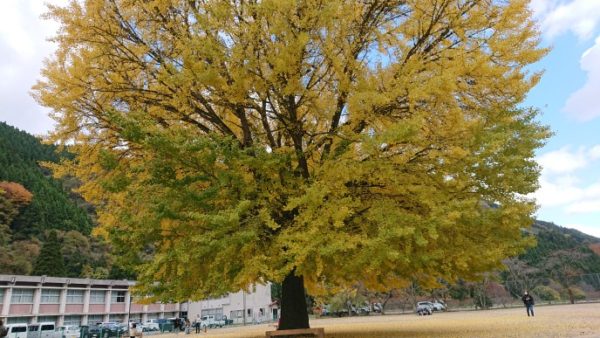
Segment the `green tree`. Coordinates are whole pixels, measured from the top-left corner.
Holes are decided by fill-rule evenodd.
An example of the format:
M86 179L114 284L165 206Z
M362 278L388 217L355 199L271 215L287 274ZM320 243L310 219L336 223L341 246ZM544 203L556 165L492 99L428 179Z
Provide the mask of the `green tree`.
M11 231L9 226L12 220L18 211L11 201L5 196L4 192L0 189L0 247L4 247L10 243L11 237Z
M56 231L53 230L48 232L47 238L43 244L39 255L35 263L35 266L33 272L34 275L42 275L62 277L67 275L61 249L61 245Z
M564 292L568 297L571 304L574 304L576 300L579 300L578 295L578 289L576 285L579 281L580 277L584 272L584 263L587 257L596 254L587 248L575 248L567 250L558 250L552 253L546 262L547 266L545 267L552 278L562 286Z
M540 285L533 289L532 292L542 300L547 301L550 303L553 301L557 301L560 300L560 296L559 292L548 286Z
M117 254L138 271L138 292L168 299L197 299L243 288L263 279L282 283L282 329L308 327L304 286L314 291L329 285L350 286L359 281L370 289L405 286L414 281L425 285L438 279L472 278L499 265L502 258L518 254L525 244L519 230L530 224L534 203L522 197L537 189L538 168L533 155L549 134L536 120L537 111L517 108L540 77L526 70L547 52L538 47L539 37L525 0L501 1L458 0L330 1L206 1L161 0L149 1L71 1L65 8L52 7L49 16L62 23L55 57L48 62L34 91L40 104L52 108L57 124L52 140L68 145L77 157L53 168L83 181L79 191L97 206L101 227L97 232L110 238Z
M91 263L91 246L88 238L79 232L71 230L65 233L62 237L62 245L61 252L65 264L66 276L71 277L78 277L82 276L84 267Z

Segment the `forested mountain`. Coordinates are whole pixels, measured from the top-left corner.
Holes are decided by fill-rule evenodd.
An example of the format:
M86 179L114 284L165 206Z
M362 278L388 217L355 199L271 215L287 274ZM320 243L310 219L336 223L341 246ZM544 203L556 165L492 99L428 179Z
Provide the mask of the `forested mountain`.
M537 245L531 248L524 254L520 256L521 260L531 265L538 266L548 266L548 261L559 253L563 255L567 253L578 253L578 267L582 273L600 273L600 256L593 249L600 245L600 239L573 229L562 227L549 222L537 220L531 229L531 233L536 237Z
M537 220L528 231L529 235L535 236L537 244L518 257L505 260L506 269L499 274L504 284L513 295L518 295L524 290L531 290L544 300L553 301L561 299L568 300L572 302L600 292L600 239L583 233L576 230L562 227L551 223Z
M85 210L77 206L59 182L50 177L50 173L38 164L42 161L57 162L60 156L55 153L55 147L43 144L33 136L8 125L0 122L0 181L7 181L20 183L33 194L33 199L18 215L11 226L13 239L26 239L32 236L39 237L45 230L54 229L66 231L73 230L86 234L90 233L92 225L89 215Z
M31 274L38 272L54 276L111 278L124 278L122 271L114 266L107 245L100 240L89 235L93 226L93 208L71 191L77 182L53 179L49 171L41 166L40 162L58 162L61 156L70 156L66 153L58 154L54 146L42 144L39 139L25 132L0 122L0 273ZM30 194L25 202L17 204L9 192L23 190L22 194ZM50 257L39 257L44 250L56 251L58 247L61 255Z

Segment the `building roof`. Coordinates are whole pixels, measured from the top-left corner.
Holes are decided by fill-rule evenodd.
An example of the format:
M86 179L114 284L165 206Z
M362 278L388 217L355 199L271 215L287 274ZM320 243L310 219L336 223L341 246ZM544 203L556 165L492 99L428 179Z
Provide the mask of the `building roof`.
M68 284L84 284L93 285L116 286L127 287L135 285L135 281L123 280L94 279L88 278L53 277L51 276L36 276L14 275L4 275L0 274L0 284L6 284L10 283L12 284L21 282L32 283L45 283Z

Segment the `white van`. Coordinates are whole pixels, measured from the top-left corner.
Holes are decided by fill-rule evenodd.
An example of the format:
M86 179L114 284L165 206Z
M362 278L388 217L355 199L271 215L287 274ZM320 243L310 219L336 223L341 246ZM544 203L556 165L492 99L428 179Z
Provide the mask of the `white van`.
M28 325L28 329L27 338L40 338L41 333L40 330L40 324L36 323L34 324L30 324Z
M41 323L29 324L28 329L27 338L60 338L61 336L60 332L57 332L55 322L43 322Z
M6 326L6 327L8 331L7 338L27 338L28 329L28 325L26 324L10 324Z
M63 326L60 326L57 331L60 333L60 338L78 338L80 335L80 329L78 326L72 325L67 325Z

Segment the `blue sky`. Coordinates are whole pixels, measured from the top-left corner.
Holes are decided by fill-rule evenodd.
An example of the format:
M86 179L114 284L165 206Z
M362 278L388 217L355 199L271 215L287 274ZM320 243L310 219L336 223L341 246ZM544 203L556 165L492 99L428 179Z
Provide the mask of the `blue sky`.
M538 154L537 158L543 169L540 181L541 188L533 195L540 206L537 215L539 219L550 221L600 237L600 0L532 0L530 6L543 34L543 45L553 47L549 55L531 69L545 69L545 74L538 86L531 91L524 105L539 107L543 113L540 120L554 131L555 135ZM0 114L0 120L34 134L43 134L52 128L52 122L47 115L48 111L36 104L28 92L38 77L43 58L51 54L55 47L44 39L57 30L56 23L40 19L40 15L45 11L44 3L64 4L67 0L3 0L0 15Z
M545 73L539 85L531 91L524 105L539 107L543 113L541 122L551 127L555 134L539 152L537 159L543 169L540 181L541 187L534 196L540 206L537 215L539 219L550 221L600 237L600 0L572 0L568 1L550 0L534 0L531 5L543 34L543 45L553 47L548 56L533 67L537 69L544 69Z

